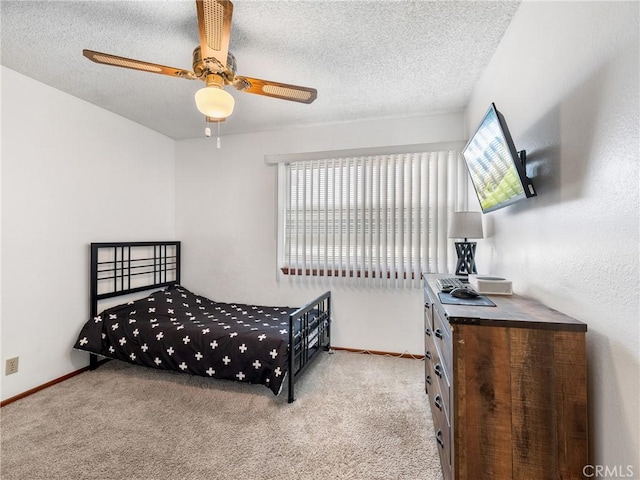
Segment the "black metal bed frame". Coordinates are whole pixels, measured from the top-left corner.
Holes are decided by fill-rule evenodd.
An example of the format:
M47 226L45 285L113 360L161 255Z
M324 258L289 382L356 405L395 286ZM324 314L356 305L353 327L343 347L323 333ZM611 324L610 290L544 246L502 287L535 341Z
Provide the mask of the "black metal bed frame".
M181 252L181 241L158 241L156 242L109 242L91 243L90 276L90 307L91 317L98 315L98 303L102 300L165 287L180 284ZM331 292L327 291L291 314L289 318L288 403L294 402L294 385L320 351L330 349L331 297ZM90 370L98 367L98 355L90 353ZM112 253L112 258L100 260L100 252ZM133 286L136 279L142 280L147 279L142 285ZM152 248L154 253L148 255Z

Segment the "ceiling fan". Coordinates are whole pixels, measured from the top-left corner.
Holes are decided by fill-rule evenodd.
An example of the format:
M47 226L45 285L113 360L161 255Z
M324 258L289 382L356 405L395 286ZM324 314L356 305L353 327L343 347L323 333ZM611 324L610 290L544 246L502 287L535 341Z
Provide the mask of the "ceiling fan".
M196 0L200 44L193 52L193 71L170 67L85 49L83 55L94 62L109 65L182 78L191 80L200 79L207 85L196 92L195 99L198 110L205 115L208 122L222 122L232 113L235 102L233 96L224 90L224 85L231 85L240 91L291 101L310 104L317 98L317 89L236 75L236 59L228 49L230 40L233 5L230 0Z

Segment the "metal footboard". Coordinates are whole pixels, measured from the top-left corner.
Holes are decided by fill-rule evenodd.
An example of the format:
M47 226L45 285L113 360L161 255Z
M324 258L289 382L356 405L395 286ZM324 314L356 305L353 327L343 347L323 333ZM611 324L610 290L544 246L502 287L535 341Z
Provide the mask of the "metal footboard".
M289 317L289 332L288 397L288 403L294 402L294 386L295 382L321 350L330 350L331 297L331 292L327 291L301 308L292 313Z

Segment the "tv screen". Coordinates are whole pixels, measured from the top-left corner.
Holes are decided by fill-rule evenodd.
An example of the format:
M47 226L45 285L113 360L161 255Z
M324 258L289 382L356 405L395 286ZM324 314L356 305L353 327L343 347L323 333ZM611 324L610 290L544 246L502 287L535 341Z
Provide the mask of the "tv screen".
M536 192L531 181L526 175L523 164L524 156L520 158L517 152L503 116L492 103L488 111L476 131L463 150L463 155L473 183L481 208L484 213L499 209L529 197L535 196Z

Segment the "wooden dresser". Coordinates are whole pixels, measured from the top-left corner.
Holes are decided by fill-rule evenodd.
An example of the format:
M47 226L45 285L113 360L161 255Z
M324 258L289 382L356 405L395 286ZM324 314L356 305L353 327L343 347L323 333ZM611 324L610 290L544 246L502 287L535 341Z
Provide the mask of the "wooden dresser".
M585 324L551 309L533 300L518 296L489 296L496 306L466 306L441 303L435 275L425 275L423 280L424 292L425 354L425 388L428 393L444 479L484 479L507 480L584 479L583 467L588 464L588 450Z

